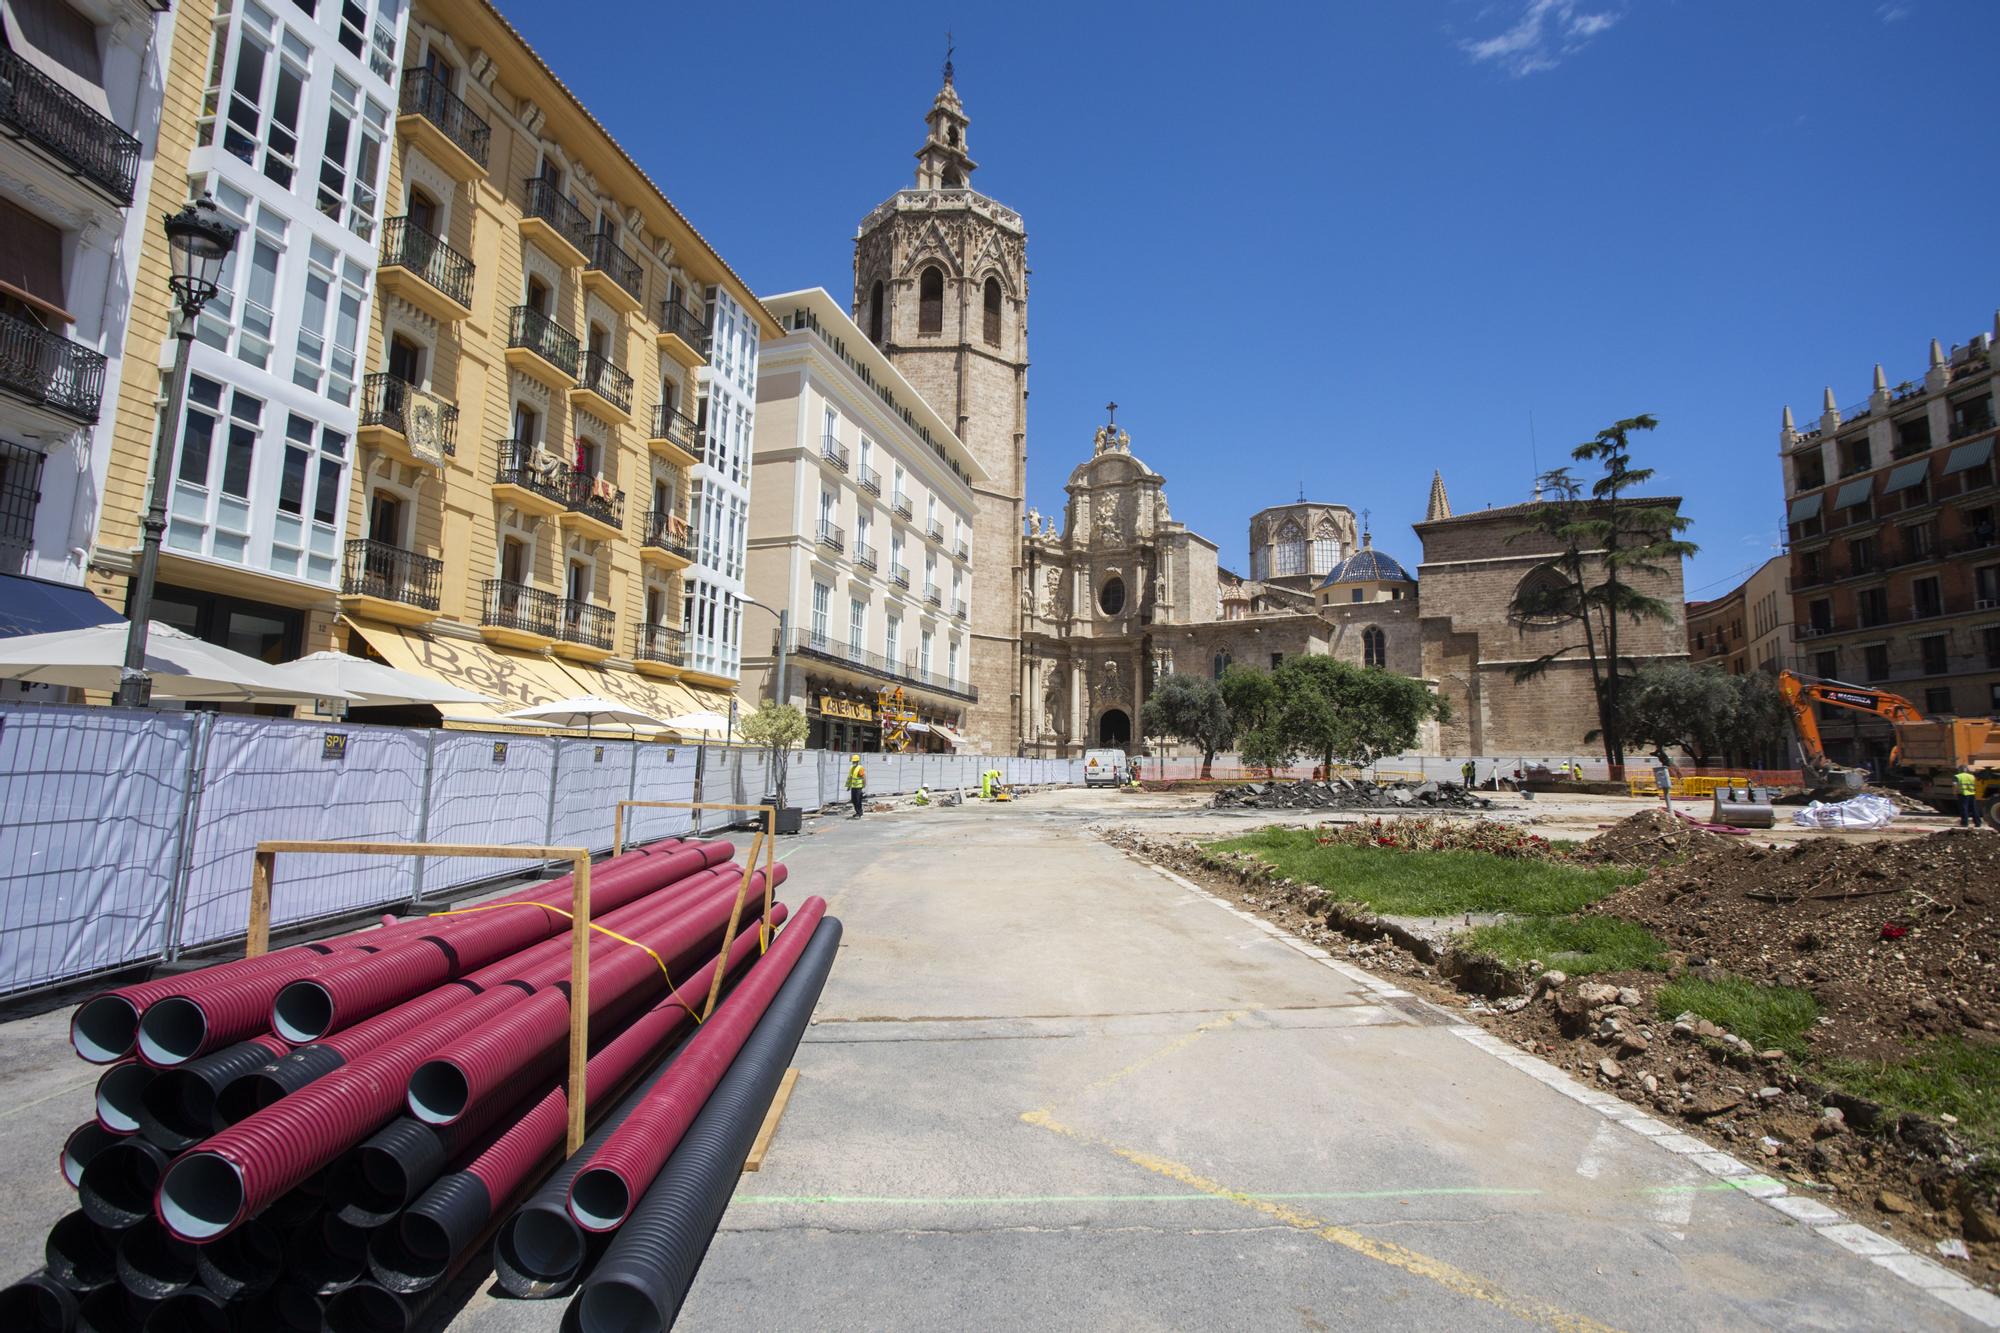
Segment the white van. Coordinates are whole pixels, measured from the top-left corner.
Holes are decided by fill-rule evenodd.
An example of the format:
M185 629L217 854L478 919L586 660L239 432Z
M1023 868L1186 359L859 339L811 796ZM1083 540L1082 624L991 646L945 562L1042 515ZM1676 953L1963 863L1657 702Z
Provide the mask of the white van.
M1115 786L1122 784L1130 762L1122 749L1093 749L1086 751L1084 781L1086 786L1108 785Z

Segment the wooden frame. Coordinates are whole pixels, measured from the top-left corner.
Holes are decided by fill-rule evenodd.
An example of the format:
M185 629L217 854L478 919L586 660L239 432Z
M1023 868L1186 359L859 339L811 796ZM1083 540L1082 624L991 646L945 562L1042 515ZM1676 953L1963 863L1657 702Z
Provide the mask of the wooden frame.
M590 929L589 889L591 853L582 846L500 846L469 844L266 840L256 844L245 957L254 957L268 952L272 893L278 853L490 857L542 861L569 861L572 867L570 1023L567 1084L567 1137L565 1157L579 1150L585 1138L589 1010L588 958Z
M750 805L720 803L624 800L617 802L614 813L614 857L622 854L625 811L629 808L681 809L690 811L715 810L763 813L762 827L756 832L723 938L724 952L715 969L701 1018L705 1022L716 1005L750 885L760 854L766 858L766 875L763 914L759 929L760 950L769 947L775 883L775 829L776 807L768 804Z

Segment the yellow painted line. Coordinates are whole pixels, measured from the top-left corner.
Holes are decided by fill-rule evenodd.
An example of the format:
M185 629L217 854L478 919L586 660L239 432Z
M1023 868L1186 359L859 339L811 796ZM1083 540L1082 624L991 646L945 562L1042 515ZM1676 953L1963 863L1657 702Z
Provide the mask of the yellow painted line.
M1249 1011L1232 1011L1217 1018L1209 1020L1165 1046L1086 1086L1084 1092L1098 1091L1110 1086L1162 1059L1188 1047L1212 1031L1229 1026L1246 1016Z
M1456 1294L1487 1303L1523 1321L1563 1333L1613 1333L1612 1326L1507 1291L1491 1281L1424 1254L1321 1219L1282 1202L1231 1188L1179 1163L1145 1152L1121 1146L1057 1121L1045 1109L1023 1113L1022 1121L1076 1141L1104 1148L1121 1159L1201 1193L1238 1204L1282 1224L1436 1284Z

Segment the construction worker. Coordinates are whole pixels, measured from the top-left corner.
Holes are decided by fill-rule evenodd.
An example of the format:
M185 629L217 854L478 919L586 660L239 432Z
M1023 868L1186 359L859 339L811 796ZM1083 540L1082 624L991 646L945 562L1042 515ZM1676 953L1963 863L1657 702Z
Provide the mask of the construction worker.
M1462 782L1464 787L1469 790L1475 786L1476 780L1476 762L1469 757L1461 766Z
M851 818L858 819L862 817L866 781L863 763L860 754L852 754L850 758L850 766L847 777L847 784L853 808Z
M999 776L998 770L990 768L982 772L981 779L980 796L983 801L992 799L994 786Z
M1954 776L1959 802L1960 827L1978 827L1980 822L1977 807L1978 784L1968 765L1962 761Z

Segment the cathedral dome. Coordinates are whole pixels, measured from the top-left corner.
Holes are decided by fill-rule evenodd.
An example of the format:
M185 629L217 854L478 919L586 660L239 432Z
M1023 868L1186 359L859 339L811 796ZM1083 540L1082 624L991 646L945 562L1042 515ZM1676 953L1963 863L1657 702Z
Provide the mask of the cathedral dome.
M1386 582L1416 583L1416 579L1394 558L1365 545L1362 549L1334 568L1319 586L1323 588L1340 584Z

